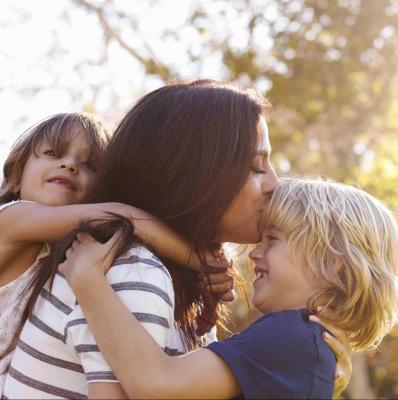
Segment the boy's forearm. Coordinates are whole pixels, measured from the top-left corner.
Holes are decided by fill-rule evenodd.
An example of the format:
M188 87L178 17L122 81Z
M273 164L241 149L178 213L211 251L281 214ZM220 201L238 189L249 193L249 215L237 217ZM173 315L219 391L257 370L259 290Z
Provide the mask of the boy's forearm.
M88 285L82 281L74 283L73 289L101 351L129 396L147 393L147 382L151 382L154 388L159 381L158 376L162 379L167 373L167 357L159 346L134 317L130 313L102 275L98 274L90 274L90 281ZM156 371L164 371L159 373Z

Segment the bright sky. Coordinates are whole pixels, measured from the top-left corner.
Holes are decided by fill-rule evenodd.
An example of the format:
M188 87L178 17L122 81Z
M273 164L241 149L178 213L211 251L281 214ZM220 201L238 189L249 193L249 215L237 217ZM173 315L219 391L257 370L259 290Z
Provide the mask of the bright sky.
M117 93L121 103L133 101L132 90L125 82L141 82L136 86L138 91L144 89L142 83L143 77L137 64L117 46L110 47L109 62L103 67L90 66L89 63L96 64L100 56L103 38L96 17L87 15L85 11L76 7L71 0L63 0L39 2L33 2L29 0L5 0L0 3L0 22L2 29L0 36L0 47L2 51L0 58L0 106L3 126L0 142L2 153L24 129L44 117L59 112L81 110L84 105L92 101L93 94L89 87L104 84L104 89L110 87ZM105 89L96 99L95 106L98 112L104 114L112 105L112 98L108 98ZM162 16L158 13L152 13L153 26L158 26ZM155 86L160 83L146 78L145 86ZM147 18L142 18L143 29L149 30ZM178 21L179 13L173 13L173 20ZM137 7L140 2L124 2ZM185 9L179 6L178 10Z
M42 1L20 0L1 0L0 5L0 71L0 109L2 113L2 132L0 136L0 163L2 163L11 145L24 130L46 116L56 113L94 109L100 117L112 123L120 119L123 113L138 97L162 84L159 79L145 76L139 63L116 43L112 42L106 54L104 50L104 38L96 16L77 6L73 0ZM231 46L237 49L247 47L249 36L240 28L246 25L249 14L244 12L247 8L247 2L236 0L232 3L218 0L173 0L139 1L114 0L116 7L135 19L139 34L122 26L111 17L110 21L115 29L122 29L122 38L133 48L144 54L148 54L147 43L159 60L179 71L187 79L199 77L222 79L225 75L219 54L204 50L202 44L214 38L221 39L227 37ZM210 24L204 19L201 33L185 22L191 9L199 5L211 15L223 12L224 18L214 18ZM270 19L276 18L276 8L274 0L252 0L252 7L260 7ZM273 45L264 26L255 31L254 39L266 52ZM190 61L188 52L198 57L200 61L194 64ZM263 89L270 83L258 81L258 88ZM87 0L94 4L102 4L104 0ZM236 11L240 3L243 12Z
M46 116L60 112L80 111L84 108L93 107L99 116L111 122L118 120L122 114L140 95L161 85L161 81L156 78L145 77L139 63L113 42L108 49L105 62L100 65L104 43L97 17L78 6L71 0L44 1L18 0L1 0L0 5L0 71L0 108L2 112L2 132L0 136L0 163L2 164L11 145L24 130ZM123 30L123 38L133 48L145 53L144 41L149 44L158 59L182 72L185 78L203 76L220 79L223 75L222 64L218 55L202 54L201 42L207 40L206 33L201 35L185 21L190 10L197 2L176 0L138 1L115 0L115 4L138 21L139 36L131 30ZM202 0L200 4L210 11L216 12L222 4L216 1ZM193 66L188 61L188 49L203 60L198 66ZM235 34L232 38L236 47L247 45L246 37ZM211 27L212 34L223 35L226 27L220 24ZM236 15L231 15L238 27L245 21ZM169 30L169 35L161 39L161 33ZM101 4L102 1L89 0L94 4ZM227 13L237 13L231 7ZM178 31L178 41L174 35Z

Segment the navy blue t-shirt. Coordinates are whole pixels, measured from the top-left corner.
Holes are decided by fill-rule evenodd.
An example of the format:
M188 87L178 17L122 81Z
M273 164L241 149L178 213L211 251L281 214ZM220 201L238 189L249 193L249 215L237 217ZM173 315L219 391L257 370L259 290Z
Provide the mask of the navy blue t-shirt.
M325 329L320 325L308 320L309 312L304 309L273 313L263 316L242 333L234 335L221 342L214 342L206 347L221 357L231 369L240 386L244 398L301 399L331 399L333 395L336 362L334 354L324 341L321 335Z

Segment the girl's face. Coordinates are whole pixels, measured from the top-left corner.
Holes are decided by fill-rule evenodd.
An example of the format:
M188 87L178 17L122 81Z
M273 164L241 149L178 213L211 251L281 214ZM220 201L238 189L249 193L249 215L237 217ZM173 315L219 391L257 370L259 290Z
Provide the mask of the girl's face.
M15 192L20 192L20 198L24 200L28 200L52 206L74 204L87 202L93 185L96 174L94 167L90 163L91 147L84 132L76 129L76 134L69 144L64 154L56 154L54 147L44 139L36 150L37 156L33 153L29 157L23 170L19 185L15 188Z
M252 163L252 170L247 179L245 184L231 205L224 214L221 220L217 236L218 242L251 243L256 243L260 240L261 232L259 226L260 218L265 206L269 200L277 183L277 177L270 161L270 156L271 148L268 135L268 128L264 118L260 118L258 125L258 145L256 153Z
M253 306L263 313L269 313L292 309L304 308L310 296L318 289L315 282L311 282L300 267L291 260L288 254L287 240L281 232L271 228L266 230L264 233L263 239L249 255L255 264L254 271L256 275L256 279L253 283L253 293L252 300Z

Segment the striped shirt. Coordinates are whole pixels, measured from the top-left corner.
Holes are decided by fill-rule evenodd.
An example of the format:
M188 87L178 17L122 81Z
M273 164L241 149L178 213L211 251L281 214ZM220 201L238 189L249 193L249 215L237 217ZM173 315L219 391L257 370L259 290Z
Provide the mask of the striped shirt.
M57 272L51 293L47 285L43 290L35 306L33 314L24 327L6 379L4 394L6 398L32 399L63 398L87 398L87 382L118 382L99 350L82 312L70 287L63 276ZM182 354L186 350L183 338L174 321L174 293L170 274L158 258L144 247L138 246L132 248L125 254L115 261L106 276L108 281L127 307L168 354Z

